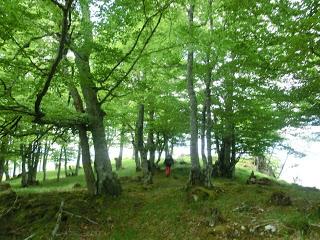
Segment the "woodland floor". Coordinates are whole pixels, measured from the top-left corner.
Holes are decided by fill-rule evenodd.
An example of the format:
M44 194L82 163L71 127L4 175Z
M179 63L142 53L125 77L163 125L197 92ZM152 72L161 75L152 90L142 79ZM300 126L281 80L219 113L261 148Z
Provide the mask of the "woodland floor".
M165 177L163 171L156 173L154 177L154 184L149 187L144 187L130 167L119 172L123 188L123 194L117 198L94 198L87 195L83 187L73 188L74 184L79 183L84 186L83 176L63 178L58 184L54 178L38 186L23 189L18 186L18 180L11 182L13 192L9 190L0 193L0 239L49 239L57 221L60 204L64 202L62 218L55 239L109 239L113 240L140 239L150 240L155 239L177 240L227 239L320 239L320 191L312 188L304 188L299 186L273 181L271 185L247 185L246 182L251 170L238 167L235 179L231 180L223 179L214 179L214 188L210 190L198 187L186 192L185 186L188 176L188 168L184 165L176 164L171 177ZM292 206L275 206L269 202L272 193L282 191L292 199Z

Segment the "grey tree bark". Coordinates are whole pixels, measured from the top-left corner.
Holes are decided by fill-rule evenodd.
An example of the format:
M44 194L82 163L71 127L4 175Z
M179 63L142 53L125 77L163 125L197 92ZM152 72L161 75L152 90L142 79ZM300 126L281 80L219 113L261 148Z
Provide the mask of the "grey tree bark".
M154 140L154 127L153 125L154 121L155 113L152 109L150 112L149 110L149 120L148 137L147 143L149 154L149 159L152 172L153 171L155 167L155 158L156 146Z
M5 136L1 139L0 148L0 182L2 182L3 175L5 171L6 154L7 152L8 142L8 138L9 137Z
M42 166L43 174L43 181L46 181L46 174L47 174L46 170L48 157L50 149L50 141L48 140L46 140L45 143L43 157L43 161L41 162L43 162Z
M79 169L80 165L81 153L81 146L79 141L78 148L77 161L76 163L75 176L78 176Z
M137 120L137 145L140 155L141 159L143 176L143 180L144 184L151 184L152 182L152 174L149 170L148 168L147 155L147 150L144 145L143 133L144 127L144 106L143 104L139 104L139 108Z
M58 183L60 180L61 166L63 151L63 146L61 146L60 151L60 153L58 161L58 165L57 178Z
M81 124L76 127L78 128L79 134L79 144L78 151L82 151L78 153L78 157L77 161L76 174L78 174L80 155L82 155L82 164L84 171L87 189L89 194L94 196L97 192L97 188L96 181L92 167L91 160L89 141L87 134L87 128L85 125ZM72 97L74 106L77 112L85 113L83 112L85 112L82 99L76 87L73 82L69 82L69 89L71 96Z
M125 134L125 130L123 125L120 133L120 149L118 158L116 160L116 170L120 170L122 168L122 164L123 152L124 144L125 138L124 140Z
M197 102L196 95L194 89L194 78L193 74L194 54L192 43L191 43L188 50L187 57L187 77L186 75L187 83L187 87L189 100L190 118L190 136L191 134L190 144L191 169L190 173L189 182L190 185L194 185L201 184L201 175L199 159L198 150L198 134L197 111ZM194 22L193 24L194 14L194 6L192 3L188 9L189 31L189 35L192 39L193 32L193 28Z
M91 73L89 61L92 49L93 35L92 24L90 17L89 0L80 0L81 14L81 24L80 38L82 38L81 45L75 50L75 60L79 75L80 84L89 120L89 128L92 134L95 153L95 167L97 178L97 194L101 195L104 194L115 196L120 195L122 190L120 182L115 173L113 173L110 159L108 153L105 131L103 120L105 116L105 113L102 109L97 96L97 89Z

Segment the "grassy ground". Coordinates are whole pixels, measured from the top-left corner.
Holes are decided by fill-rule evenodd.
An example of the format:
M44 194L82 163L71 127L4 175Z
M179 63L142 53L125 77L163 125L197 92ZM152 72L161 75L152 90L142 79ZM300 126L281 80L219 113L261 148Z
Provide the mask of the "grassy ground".
M11 181L12 189L19 194L13 207L16 196L11 193L0 193L0 217L6 211L11 210L0 218L0 239L24 239L34 234L31 239L49 239L51 233L55 226L60 204L64 200L64 210L74 215L63 213L57 239L107 239L114 240L137 239L193 239L320 239L320 191L288 184L275 182L268 186L254 185L247 185L246 182L251 170L243 168L237 168L235 180L214 179L214 188L210 190L199 187L186 191L185 187L188 177L188 166L176 164L170 178L165 177L163 171L156 173L154 177L154 185L144 188L134 171L133 161L123 163L126 168L118 172L123 186L123 194L118 198L93 198L87 195L84 188L72 188L76 182L84 186L83 176L63 178L57 184L54 171L48 174L48 181L38 186L24 189L19 187L19 180ZM280 190L291 197L292 205L288 206L276 206L271 204L269 200L272 194ZM218 218L212 216L219 211ZM265 230L270 226L275 230ZM98 224L91 223L88 219L92 220Z

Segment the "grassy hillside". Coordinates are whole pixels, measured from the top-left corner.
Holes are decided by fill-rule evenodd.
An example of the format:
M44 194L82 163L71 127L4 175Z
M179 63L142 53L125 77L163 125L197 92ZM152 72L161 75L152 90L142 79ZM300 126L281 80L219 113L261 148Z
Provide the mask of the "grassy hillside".
M27 239L49 239L59 217L59 209L62 201L64 202L60 225L55 239L110 239L114 240L137 239L256 239L320 239L320 191L313 189L272 181L271 185L245 184L251 169L237 168L235 180L214 179L214 188L209 190L199 187L186 190L186 184L188 177L188 166L176 164L171 177L167 178L162 170L154 175L154 184L149 187L143 186L134 170L132 162L125 162L126 169L119 171L123 188L123 195L118 198L94 198L87 196L84 187L73 188L76 183L84 186L83 176L63 178L58 184L55 179L55 172L50 172L48 181L37 186L23 189L19 187L19 179L11 182L12 188L16 195L11 191L0 192L0 239ZM287 206L279 206L269 201L272 194L280 191L290 197L292 204Z

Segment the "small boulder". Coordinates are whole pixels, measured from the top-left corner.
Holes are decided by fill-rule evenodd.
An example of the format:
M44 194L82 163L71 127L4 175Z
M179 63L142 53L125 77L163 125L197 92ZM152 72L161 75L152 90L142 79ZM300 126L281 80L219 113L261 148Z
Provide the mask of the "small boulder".
M287 206L292 205L292 202L290 197L283 192L279 191L281 192L275 192L271 195L270 202L272 204L278 206Z
M275 233L277 230L275 226L271 224L269 224L264 227L265 232Z

